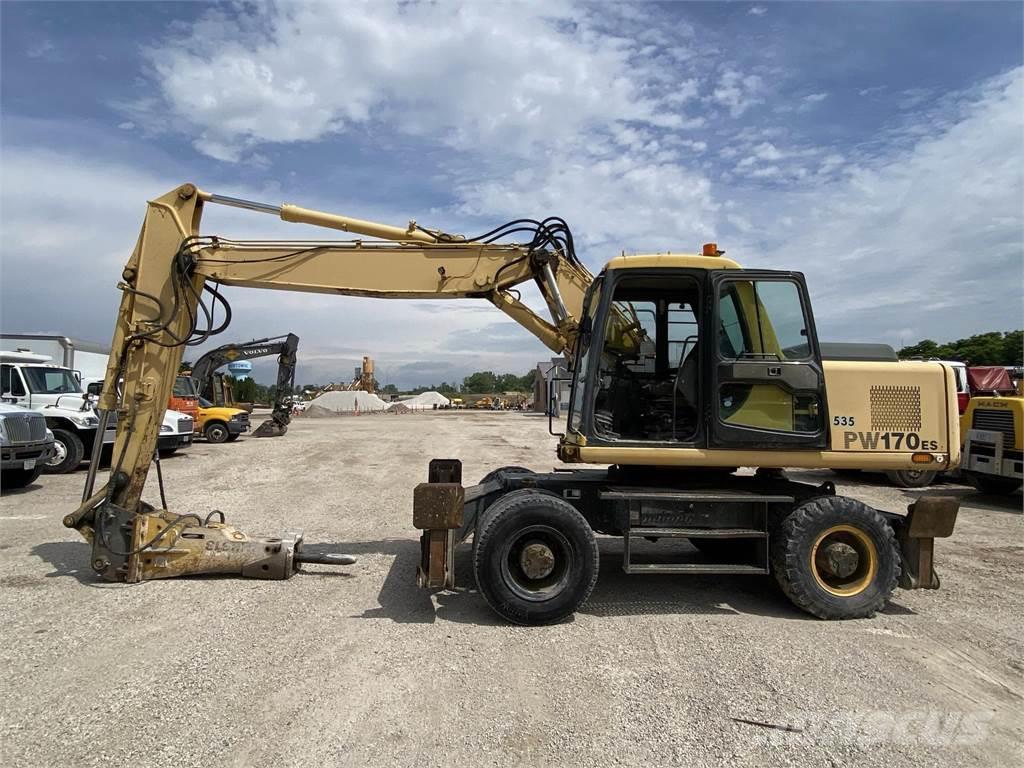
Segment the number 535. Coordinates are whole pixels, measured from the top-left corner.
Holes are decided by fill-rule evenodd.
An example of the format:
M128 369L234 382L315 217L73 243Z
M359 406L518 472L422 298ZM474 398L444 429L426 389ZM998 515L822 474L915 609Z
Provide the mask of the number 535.
M833 421L833 425L840 426L855 426L855 418L852 416L834 416Z

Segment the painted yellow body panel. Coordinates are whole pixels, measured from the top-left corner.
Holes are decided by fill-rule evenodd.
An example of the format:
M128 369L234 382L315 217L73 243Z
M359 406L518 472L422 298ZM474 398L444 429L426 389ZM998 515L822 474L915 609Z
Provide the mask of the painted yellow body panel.
M932 453L950 453L957 462L959 458L959 420L956 408L955 381L952 369L937 362L901 362L825 361L824 366L832 450L844 452L871 453L885 450L882 445L871 449L871 441L861 440L862 435L891 433L916 434L922 441L935 442ZM915 449L913 444L909 449L901 445L900 452L910 455Z
M624 465L700 467L820 468L880 470L899 469L925 469L943 471L950 468L945 461L922 465L911 462L911 453L891 451L865 452L861 451L773 450L718 450L694 448L656 448L591 446L579 448L579 462L603 465L619 464ZM568 456L562 459L568 462Z
M960 433L955 394L955 381L952 369L936 362L898 362L828 361L824 363L831 448L827 450L789 450L778 448L767 450L735 450L671 447L591 446L579 435L570 435L562 444L571 447L568 453L560 451L563 460L583 463L694 467L841 468L876 470L903 469L949 470L960 462ZM929 453L934 461L923 465L912 461L913 454ZM764 409L765 421L778 417L777 404Z
M754 384L741 407L723 420L726 424L784 431L793 431L793 397L777 386L769 384Z
M706 256L687 254L667 254L648 254L624 255L611 259L606 265L606 270L645 269L657 268L674 269L703 269L707 270L728 269L740 269L740 265L732 259L719 256Z

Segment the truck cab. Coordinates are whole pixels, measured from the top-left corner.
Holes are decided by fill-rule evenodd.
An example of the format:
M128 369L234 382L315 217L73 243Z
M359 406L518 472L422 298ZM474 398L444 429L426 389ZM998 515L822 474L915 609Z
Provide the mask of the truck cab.
M43 473L56 474L71 472L90 454L97 435L98 420L91 397L84 392L77 373L71 369L51 363L48 356L22 352L0 352L0 398L7 402L42 413L54 437L54 453L45 463ZM104 441L114 442L112 433L104 437Z
M239 408L219 406L204 398L200 397L196 425L196 433L205 437L208 442L214 443L233 442L250 428L249 412Z
M185 448L191 445L194 435L194 419L190 415L167 408L164 414L157 443L157 449L162 459L174 454L177 450ZM92 378L84 381L84 388L91 397L98 398L102 391L104 379L100 378ZM116 436L116 414L112 414L104 442L105 453L111 447ZM104 457L109 460L109 455Z
M0 487L4 490L24 488L36 481L54 451L54 434L47 428L45 418L41 413L18 406L0 403Z
M1024 476L1024 395L1020 381L1015 386L1006 369L999 367L972 367L967 370L972 395L961 419L961 428L964 439L963 458L961 470L965 477L983 493L1003 495L1012 493L1021 487Z
M219 406L199 394L196 382L187 372L176 377L171 403L175 407L190 415L194 415L195 434L205 437L208 442L214 443L233 442L250 427L249 413L242 409L228 406Z

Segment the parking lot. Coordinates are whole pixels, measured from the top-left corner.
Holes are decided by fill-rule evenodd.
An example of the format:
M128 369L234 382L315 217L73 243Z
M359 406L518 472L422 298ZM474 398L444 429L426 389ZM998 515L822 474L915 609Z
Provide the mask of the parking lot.
M5 765L586 765L1006 765L1021 764L1024 733L1024 542L1020 494L1000 499L951 483L940 490L963 498L955 534L936 543L941 590L898 591L888 610L871 620L822 623L792 608L769 577L623 575L620 540L601 539L601 574L591 599L573 619L556 626L525 628L500 623L475 591L465 546L456 558L461 587L433 595L414 586L419 541L411 523L412 492L433 456L462 459L467 483L504 464L551 469L554 443L544 418L514 413L432 413L295 420L284 438L195 446L163 463L169 504L174 512L223 510L230 522L253 534L303 528L307 543L354 554L358 563L341 569L314 565L284 583L196 577L128 586L99 582L89 569L89 546L60 523L81 497L85 472L43 477L34 487L0 498L0 654L5 672L0 719L0 761ZM842 492L880 508L900 512L920 493L891 488L880 475L841 479L825 471L792 473L815 483L831 478ZM146 498L158 502L155 475Z

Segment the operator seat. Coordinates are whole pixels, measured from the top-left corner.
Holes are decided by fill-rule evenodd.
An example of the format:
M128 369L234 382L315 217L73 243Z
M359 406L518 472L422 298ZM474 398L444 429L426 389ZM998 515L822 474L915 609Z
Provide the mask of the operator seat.
M698 427L699 381L699 358L700 346L699 339L679 367L674 386L674 396L677 400L674 409L675 422L673 432L677 439L685 440L691 438L696 432Z
M678 393L687 406L696 411L698 404L698 384L700 344L698 340L681 365L676 388Z

